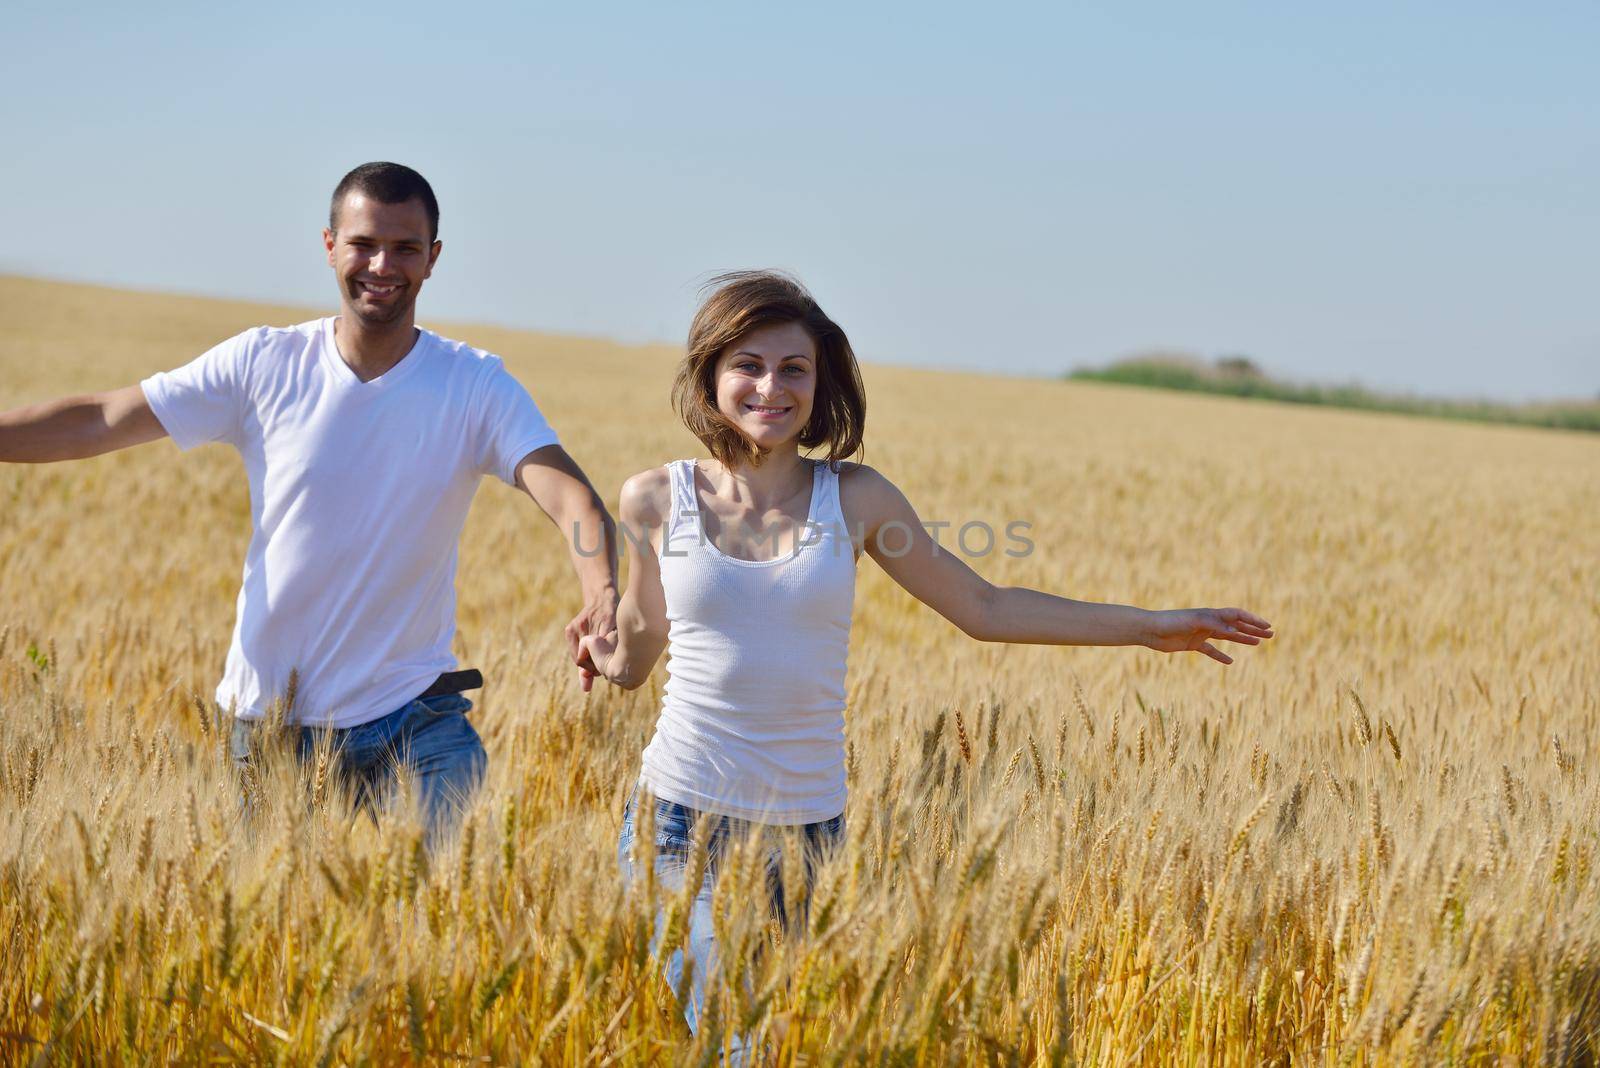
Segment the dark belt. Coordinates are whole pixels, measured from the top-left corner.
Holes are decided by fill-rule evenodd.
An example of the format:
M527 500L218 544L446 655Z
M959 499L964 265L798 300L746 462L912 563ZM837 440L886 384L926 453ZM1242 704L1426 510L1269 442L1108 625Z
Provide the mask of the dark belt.
M476 669L464 669L443 673L422 693L415 699L419 700L481 688L484 684L483 675Z

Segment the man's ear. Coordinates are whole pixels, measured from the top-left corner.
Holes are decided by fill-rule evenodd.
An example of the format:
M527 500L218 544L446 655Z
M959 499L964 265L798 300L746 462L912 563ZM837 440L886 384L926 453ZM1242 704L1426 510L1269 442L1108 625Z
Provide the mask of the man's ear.
M335 266L334 251L336 240L336 235L333 229L325 227L322 231L322 237L327 256L327 260L330 267Z
M425 273L424 278L429 278L442 250L442 241L435 240L430 249L428 265Z

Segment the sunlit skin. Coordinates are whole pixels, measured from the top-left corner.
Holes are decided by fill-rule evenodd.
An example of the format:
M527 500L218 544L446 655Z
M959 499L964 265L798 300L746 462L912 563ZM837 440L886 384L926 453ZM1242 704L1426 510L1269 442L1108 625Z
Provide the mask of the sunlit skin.
M797 438L810 419L817 381L815 342L800 324L794 322L765 326L752 331L721 355L714 370L718 411L762 449L797 452Z
M403 359L415 341L415 303L425 280L430 277L443 243L431 237L427 210L419 198L392 205L353 191L345 197L335 216L336 228L324 228L322 236L329 266L334 270L340 291L341 311L334 333L343 359L363 381L379 376Z
M817 381L815 342L799 323L783 323L755 329L720 355L714 373L718 411L768 454L761 466L729 472L712 460L698 466L712 483L702 499L702 514L708 537L730 554L759 559L792 549L794 534L807 515L811 479L809 466L800 458L797 439L811 417Z
M1240 608L1151 610L1129 606L1077 601L1023 587L996 587L933 539L907 498L884 475L865 465L845 463L840 472L840 501L851 532L863 532L862 548L903 588L977 640L1032 644L1139 645L1161 652L1197 651L1226 666L1233 659L1213 644L1219 640L1254 646L1274 635L1266 619ZM727 468L713 460L699 461L696 494L706 535L724 554L762 560L791 550L809 508L810 469L798 441L811 415L820 370L815 343L801 324L792 322L754 329L724 350L713 369L717 410L764 452L760 463ZM643 684L666 645L667 627L658 558L663 521L671 506L670 479L664 467L634 475L622 488L621 518L638 548L619 609L617 635L585 637L579 662L585 690L598 674L627 689Z

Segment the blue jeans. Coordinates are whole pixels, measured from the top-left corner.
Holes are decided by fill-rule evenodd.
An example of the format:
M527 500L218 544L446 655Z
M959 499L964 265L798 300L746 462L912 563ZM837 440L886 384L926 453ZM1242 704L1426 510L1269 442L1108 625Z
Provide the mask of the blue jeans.
M330 745L331 772L350 788L357 806L374 818L394 792L398 770L404 765L414 780L429 849L454 829L485 773L486 755L481 740L466 716L473 703L458 693L415 700L385 716L347 729L292 725L283 728L291 751L302 765L314 763L319 742ZM247 772L268 728L263 721L235 719L230 739L230 753L237 770Z
M766 884L770 914L788 929L803 928L816 868L845 842L845 816L791 828L773 827L698 811L677 803L655 799L655 871L661 888L670 895L682 890L699 821L712 820L705 873L688 915L687 960L692 962L688 999L682 1006L690 1031L697 1034L709 979L719 968L719 950L713 924L712 899L723 854L750 835L759 835L765 854ZM796 896L802 915L787 917L783 879L783 831L796 833L802 849L802 869L805 885ZM618 860L625 883L639 878L634 859L635 821L640 789L636 784L626 804L618 844ZM681 988L687 958L683 947L673 951L665 964L668 981L676 995ZM732 1037L729 1064L742 1064L749 1055L747 1036L736 1035ZM663 934L664 911L656 919L656 949Z

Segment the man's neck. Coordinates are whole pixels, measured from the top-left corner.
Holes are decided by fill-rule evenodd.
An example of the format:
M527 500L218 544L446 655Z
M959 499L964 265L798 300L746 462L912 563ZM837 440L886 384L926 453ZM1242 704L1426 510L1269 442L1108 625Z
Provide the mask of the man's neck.
M346 310L335 321L334 333L339 355L362 382L370 381L386 373L402 360L416 343L417 333L412 316L406 316L404 321L377 326L366 324Z

